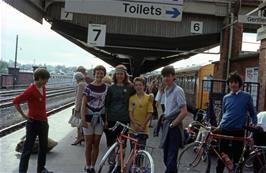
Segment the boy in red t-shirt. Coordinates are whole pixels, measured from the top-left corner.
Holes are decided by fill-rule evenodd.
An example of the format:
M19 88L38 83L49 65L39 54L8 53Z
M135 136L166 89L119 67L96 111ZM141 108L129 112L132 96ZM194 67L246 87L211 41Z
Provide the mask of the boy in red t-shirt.
M52 173L45 168L46 156L47 149L48 145L48 128L49 128L47 120L46 107L46 93L45 86L50 76L49 72L44 68L37 68L34 72L34 83L29 86L25 91L14 99L13 103L18 112L27 120L26 125L26 140L24 144L19 166L19 173L26 173L28 168L28 164L32 149L37 136L38 136L39 140L38 162L37 167L37 173ZM28 106L28 112L26 115L21 108L20 104L26 102L27 102Z

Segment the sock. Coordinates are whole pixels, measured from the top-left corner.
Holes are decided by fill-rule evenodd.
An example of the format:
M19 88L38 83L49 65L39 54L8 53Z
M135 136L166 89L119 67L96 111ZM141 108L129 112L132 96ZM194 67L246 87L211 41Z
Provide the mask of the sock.
M92 165L89 167L94 169L94 165Z
M85 167L86 169L90 169L90 166L86 165Z

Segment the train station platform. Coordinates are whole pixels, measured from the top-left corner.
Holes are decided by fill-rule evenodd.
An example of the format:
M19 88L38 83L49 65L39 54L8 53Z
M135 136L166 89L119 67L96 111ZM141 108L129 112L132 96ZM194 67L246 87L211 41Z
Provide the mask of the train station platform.
M85 164L84 151L84 143L80 144L82 145L73 146L70 144L74 141L76 134L76 129L71 127L68 123L68 120L71 114L72 107L64 110L49 117L49 137L59 143L47 154L47 160L46 167L50 170L56 173L75 173L84 172L83 168ZM0 173L17 173L21 153L15 152L16 145L25 134L25 127L19 130L1 138L0 139L0 165ZM151 134L147 142L149 146L155 147L151 153L155 163L155 167L156 173L160 173L164 172L163 155L162 150L158 148L159 144L160 137L153 138ZM36 173L37 158L37 154L32 154L30 159L28 173ZM98 163L103 155L107 150L106 142L104 134L101 139L100 146L100 151L97 163ZM154 131L151 128L150 132ZM97 169L97 164L96 165L96 171Z

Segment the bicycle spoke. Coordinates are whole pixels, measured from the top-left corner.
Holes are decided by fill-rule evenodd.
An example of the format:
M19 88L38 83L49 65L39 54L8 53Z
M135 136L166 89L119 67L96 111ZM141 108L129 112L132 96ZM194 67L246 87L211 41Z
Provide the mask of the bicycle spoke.
M133 161L133 163L127 166L127 172L136 173L154 173L154 165L153 160L149 153L148 152L143 150L139 150L136 155Z
M209 159L209 158L206 151L205 153L203 150L204 149L199 147L200 144L198 143L193 143L189 145L180 153L178 163L177 162L178 170L179 172L194 173L196 173L205 172L207 168Z
M103 157L101 161L99 166L99 170L98 173L111 173L115 172L116 168L117 169L119 158L119 146L116 142L114 145L109 148L109 149Z
M245 160L242 167L242 173L255 173L253 172L260 173L265 173L266 171L266 150L261 150L257 151L248 156Z

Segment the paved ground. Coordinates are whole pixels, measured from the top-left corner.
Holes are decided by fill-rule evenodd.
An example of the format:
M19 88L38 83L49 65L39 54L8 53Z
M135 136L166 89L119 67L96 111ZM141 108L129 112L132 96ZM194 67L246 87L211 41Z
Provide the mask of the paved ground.
M67 122L70 116L71 108L70 108L56 114L49 118L49 123L50 127L49 132L49 137L54 140L58 142L58 144L47 156L47 168L54 171L56 173L74 173L83 172L84 162L84 144L77 146L72 146L70 145L74 139L76 130L71 127ZM25 133L25 128L24 128L7 136L0 138L0 173L7 173L18 172L18 166L19 162L20 154L15 151L15 147L20 139ZM154 158L155 166L156 173L164 173L163 157L162 150L158 148L160 137L153 138L151 134L148 140L148 145L157 148L152 151L152 157ZM29 173L35 173L36 169L36 162L37 158L36 155L32 155L30 160L29 167ZM107 149L104 135L101 140L100 147L100 152L99 159ZM191 115L186 118L185 123L186 124L191 121ZM155 122L152 123L155 124Z

